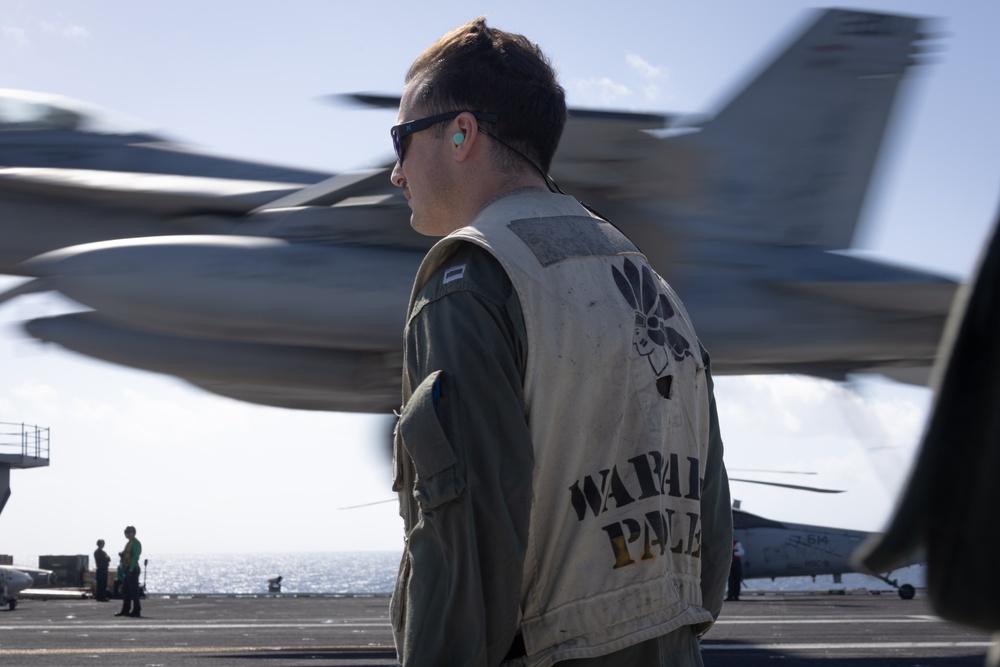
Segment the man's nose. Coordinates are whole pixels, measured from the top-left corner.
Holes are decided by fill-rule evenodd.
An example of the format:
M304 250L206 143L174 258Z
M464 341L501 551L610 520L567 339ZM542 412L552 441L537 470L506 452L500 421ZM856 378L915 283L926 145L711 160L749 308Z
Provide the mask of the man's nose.
M391 173L390 178L391 182L398 187L403 187L405 182L405 178L402 172L401 163L397 161Z

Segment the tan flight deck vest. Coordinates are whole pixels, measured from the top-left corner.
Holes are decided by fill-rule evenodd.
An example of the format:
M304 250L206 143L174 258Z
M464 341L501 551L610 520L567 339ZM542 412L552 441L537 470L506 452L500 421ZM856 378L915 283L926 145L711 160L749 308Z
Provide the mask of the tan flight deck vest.
M708 451L710 417L706 375L696 334L678 297L649 267L644 256L614 226L594 218L573 198L537 190L503 197L487 206L470 226L457 230L432 247L418 272L411 301L462 241L476 243L494 254L509 275L522 306L528 345L524 395L534 450L533 497L521 596L521 629L528 655L515 664L546 666L558 660L603 655L687 625L712 622L712 615L701 606L700 481ZM404 383L404 403L411 389Z

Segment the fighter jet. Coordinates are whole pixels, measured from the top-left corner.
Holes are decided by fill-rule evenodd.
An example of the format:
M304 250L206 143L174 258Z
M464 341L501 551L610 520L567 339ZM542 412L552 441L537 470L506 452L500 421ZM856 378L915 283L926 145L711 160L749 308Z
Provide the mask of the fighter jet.
M7 605L10 610L14 610L16 606L19 593L33 585L34 581L31 575L23 572L11 566L4 565L0 565L0 606Z
M389 180L390 167L329 176L292 173L287 179L237 161L207 160L147 133L87 144L83 119L72 116L60 125L0 125L0 271L35 278L0 297L0 302L30 292L57 290L87 310L27 322L30 335L114 363L174 375L207 390L249 402L301 409L386 413L398 405L404 313L415 270L432 241L410 230L406 202ZM886 127L925 37L926 22L918 18L844 10L819 11L799 34L714 116L700 118L573 109L551 172L564 191L586 202L628 234L684 299L718 374L801 373L839 379L853 372L881 372L920 381L932 362L957 284L944 277L853 256L849 251ZM355 102L395 107L396 97L357 95ZM56 120L66 105L49 99ZM32 136L38 137L36 151L24 147Z

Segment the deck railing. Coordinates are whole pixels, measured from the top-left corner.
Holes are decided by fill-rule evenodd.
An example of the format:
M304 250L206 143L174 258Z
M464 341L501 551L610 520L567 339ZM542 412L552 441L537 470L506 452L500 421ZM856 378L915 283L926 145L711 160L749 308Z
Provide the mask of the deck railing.
M50 428L20 423L14 423L0 422L0 455L9 455L48 460L49 456Z

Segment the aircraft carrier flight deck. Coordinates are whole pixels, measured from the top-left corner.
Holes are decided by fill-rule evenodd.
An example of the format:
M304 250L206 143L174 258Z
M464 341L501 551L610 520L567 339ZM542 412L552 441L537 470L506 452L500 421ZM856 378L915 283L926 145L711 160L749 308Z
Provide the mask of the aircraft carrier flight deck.
M396 665L386 596L333 596L283 594L252 596L148 596L143 602L143 619L113 617L120 603L78 599L23 599L14 611L0 610L0 664L34 667L98 664L102 667L165 665L229 667L265 664L269 667L301 665L373 666ZM726 602L720 619L702 642L705 667L741 667L831 665L854 667L942 667L982 665L991 644L989 634L944 621L934 615L922 590L913 600L901 600L895 593L849 592L845 594L789 593L745 594L739 602Z

